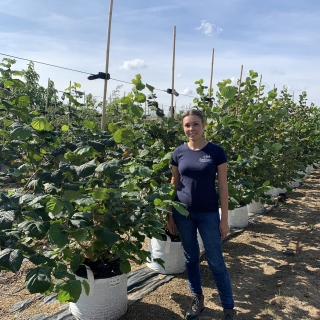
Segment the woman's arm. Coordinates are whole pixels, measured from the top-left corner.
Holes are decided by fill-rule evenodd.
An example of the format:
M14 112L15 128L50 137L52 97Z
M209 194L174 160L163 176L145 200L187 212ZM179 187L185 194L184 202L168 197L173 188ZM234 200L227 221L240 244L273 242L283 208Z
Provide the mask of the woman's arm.
M218 171L218 184L219 198L221 206L221 215L220 228L221 238L225 238L228 234L229 233L228 216L228 193L227 172L227 163L223 163L217 167Z
M180 175L178 169L178 167L172 165L172 175L171 182L174 186L174 194L176 194L176 192L180 183ZM175 234L175 226L172 214L168 216L167 228L171 234ZM172 210L172 207L169 208Z

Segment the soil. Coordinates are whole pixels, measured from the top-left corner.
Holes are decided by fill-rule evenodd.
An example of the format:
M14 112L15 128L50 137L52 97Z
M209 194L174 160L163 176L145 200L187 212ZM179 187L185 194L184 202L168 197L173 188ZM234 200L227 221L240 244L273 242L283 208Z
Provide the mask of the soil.
M239 319L294 320L303 320L320 319L320 169L316 169L300 187L287 194L282 200L285 204L277 206L266 214L256 215L254 220L242 233L238 233L224 243L224 256L233 284L234 296ZM185 272L176 276L169 282L159 287L154 291L128 308L127 312L120 320L173 320L184 319L184 314L189 305L190 297ZM19 312L9 312L10 307L16 302L34 297L23 288L24 275L29 267L28 263L24 263L23 268L16 274L4 271L0 271L0 319L13 320ZM201 267L203 279L203 289L205 297L205 308L202 313L200 319L221 319L221 308L216 288L207 264L204 253L201 259ZM18 319L25 320L35 314L43 313L50 315L62 308L62 304L44 305L40 300L31 304ZM141 267L133 265L133 270Z

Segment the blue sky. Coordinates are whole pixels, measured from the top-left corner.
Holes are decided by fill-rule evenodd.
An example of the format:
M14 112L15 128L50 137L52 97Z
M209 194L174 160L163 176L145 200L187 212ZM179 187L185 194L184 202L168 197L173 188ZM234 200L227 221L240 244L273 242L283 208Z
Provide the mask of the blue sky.
M271 0L267 1L255 0L170 0L155 1L145 0L114 0L112 20L109 71L111 78L129 82L140 72L143 81L163 91L171 87L173 30L176 25L175 90L181 94L175 98L178 110L192 106L192 96L196 96L194 82L202 77L209 86L213 47L215 52L213 78L214 90L217 82L230 77L236 85L243 64L243 78L252 69L262 75L262 80L266 92L272 89L274 85L279 89L286 85L297 101L300 93L304 90L308 92L308 103L313 102L320 107L320 0ZM52 1L34 0L0 0L0 52L6 54L57 65L90 73L96 73L105 69L106 44L109 12L109 1L103 0ZM81 83L83 91L102 97L103 93L103 80L87 81L88 75L37 64L35 68L40 75L40 83L45 86L49 78L54 81L58 90L63 90L69 86L69 81ZM108 83L108 97L117 85L123 85L121 93L131 91L132 85L110 79ZM159 103L167 110L172 97L162 91L156 91ZM27 61L18 60L16 69L26 69Z

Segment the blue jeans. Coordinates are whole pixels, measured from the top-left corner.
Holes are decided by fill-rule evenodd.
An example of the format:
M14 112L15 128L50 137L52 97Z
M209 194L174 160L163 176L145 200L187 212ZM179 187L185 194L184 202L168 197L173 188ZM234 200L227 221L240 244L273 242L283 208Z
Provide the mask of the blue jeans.
M220 219L218 212L204 213L192 213L191 211L187 217L182 215L173 208L173 218L180 236L184 252L188 281L191 293L202 294L202 285L200 267L200 251L197 236L197 231L198 229L202 239L209 267L213 275L214 280L219 293L221 304L224 309L234 309L234 303L230 277L223 258L222 242L219 229Z

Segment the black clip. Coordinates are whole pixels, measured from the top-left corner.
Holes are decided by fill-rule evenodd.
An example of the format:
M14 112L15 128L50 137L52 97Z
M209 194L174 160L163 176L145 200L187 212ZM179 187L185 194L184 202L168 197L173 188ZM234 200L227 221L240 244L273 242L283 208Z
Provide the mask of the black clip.
M169 94L174 94L175 96L179 96L179 94L178 91L177 93L175 89L171 90L173 89L168 89L165 91Z
M95 75L91 75L87 78L90 80L101 79L109 80L110 79L110 75L109 73L99 72L99 73Z

